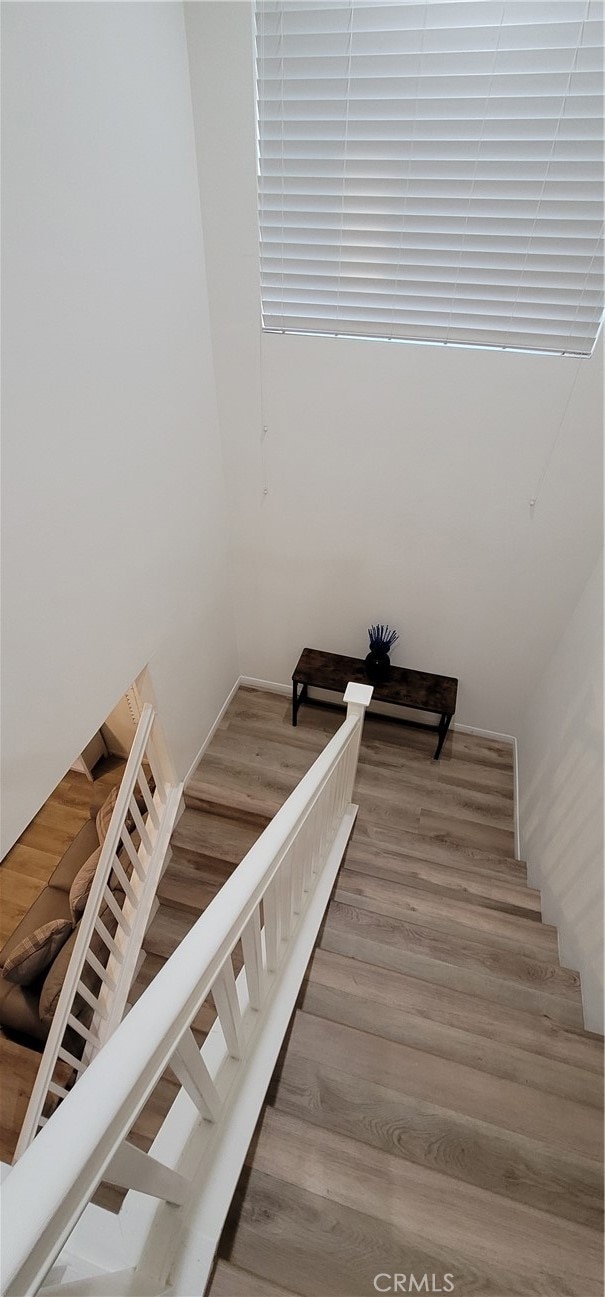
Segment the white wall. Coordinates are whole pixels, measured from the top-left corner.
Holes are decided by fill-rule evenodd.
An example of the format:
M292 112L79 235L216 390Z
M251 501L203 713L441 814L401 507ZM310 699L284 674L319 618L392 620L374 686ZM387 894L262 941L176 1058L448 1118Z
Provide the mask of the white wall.
M34 4L3 5L4 405L3 745L4 749L3 852L9 847L146 662L180 775L187 771L238 672L231 599L225 500L214 385L183 12L181 4Z
M186 11L220 418L228 462L237 566L237 604L243 673L286 683L303 645L364 654L369 622L387 620L401 631L394 662L460 676L458 722L508 733L519 730L524 697L548 646L558 637L599 548L602 510L602 349L590 360L364 341L260 334L251 11L247 3L189 3ZM548 469L534 510L528 506L547 465Z
M568 622L534 682L519 738L521 794L520 808L523 852L528 856L530 882L541 889L544 919L558 926L561 962L581 972L586 1028L603 1032L603 776L603 560L601 555Z

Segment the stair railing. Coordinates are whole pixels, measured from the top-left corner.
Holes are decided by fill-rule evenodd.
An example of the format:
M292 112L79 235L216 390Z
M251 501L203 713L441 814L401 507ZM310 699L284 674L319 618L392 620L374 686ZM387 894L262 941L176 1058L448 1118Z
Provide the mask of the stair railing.
M159 880L168 860L169 841L181 800L182 786L167 783L157 748L158 724L153 706L144 704L78 932L14 1156L17 1161L68 1092L122 1020L146 930L153 911Z
M294 791L99 1053L3 1182L3 1268L5 1297L24 1297L37 1291L101 1180L146 1194L154 1215L145 1217L138 1194L127 1196L120 1215L134 1196L136 1208L121 1229L124 1237L146 1222L139 1243L146 1271L151 1263L161 1292L181 1231L195 1236L196 1288L181 1276L179 1291L203 1291L232 1196L358 809L352 802L363 720L373 690L351 683L346 690L347 718ZM148 1155L127 1139L133 1124L168 1066L177 1077L181 1089ZM217 1017L200 1050L192 1030L192 1022L211 994ZM236 978L232 957L239 950L243 964Z

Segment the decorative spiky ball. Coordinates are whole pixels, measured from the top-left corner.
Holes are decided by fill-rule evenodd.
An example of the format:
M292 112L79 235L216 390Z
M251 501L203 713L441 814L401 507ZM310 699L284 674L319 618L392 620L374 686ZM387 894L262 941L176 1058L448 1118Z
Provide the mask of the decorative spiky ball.
M389 625L377 624L369 627L368 629L370 652L380 656L389 654L392 647L399 637L398 632L390 629Z

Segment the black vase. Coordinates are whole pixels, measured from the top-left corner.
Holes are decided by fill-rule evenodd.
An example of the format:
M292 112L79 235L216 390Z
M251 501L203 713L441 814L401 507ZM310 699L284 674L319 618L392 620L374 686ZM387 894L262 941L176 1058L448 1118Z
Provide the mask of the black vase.
M390 659L388 653L382 653L370 651L366 657L365 662L365 668L368 679L375 683L378 683L387 679L390 672Z

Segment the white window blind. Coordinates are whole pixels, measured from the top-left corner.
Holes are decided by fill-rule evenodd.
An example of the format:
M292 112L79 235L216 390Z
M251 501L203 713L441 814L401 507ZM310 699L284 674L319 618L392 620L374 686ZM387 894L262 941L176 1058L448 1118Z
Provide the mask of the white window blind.
M265 329L474 344L591 354L603 310L603 0L429 0L425 3L369 3L365 0L258 0L256 10L262 308Z

